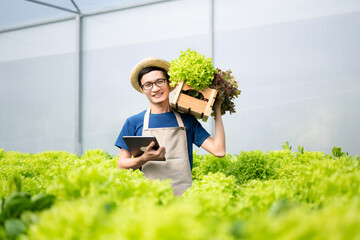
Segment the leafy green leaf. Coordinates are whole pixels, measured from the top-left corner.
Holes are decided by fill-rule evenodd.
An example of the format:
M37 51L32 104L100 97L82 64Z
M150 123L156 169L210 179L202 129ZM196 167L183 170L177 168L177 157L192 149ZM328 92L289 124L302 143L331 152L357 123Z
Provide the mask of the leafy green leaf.
M25 192L13 192L6 200L4 206L3 213L5 218L16 218L20 216L23 211L32 209L32 203L30 199L31 195Z
M170 84L173 88L179 81L185 82L196 90L203 90L211 85L214 78L214 73L217 72L212 63L212 58L207 58L203 55L195 51L189 49L186 51L182 51L178 59L175 59L170 62L170 67L168 73L170 77Z
M36 223L38 221L38 217L37 214L29 210L25 211L24 211L21 215L20 219L24 222L27 227L28 227L32 224Z
M333 157L337 158L340 157L348 155L348 153L345 153L341 151L341 147L333 147L332 149L332 153Z
M36 211L42 210L48 208L52 206L55 201L55 195L45 194L42 193L37 195L32 198L33 210Z
M298 153L304 154L304 147L302 146L298 146Z
M17 175L10 175L8 178L8 184L10 192L15 191L21 192L22 188L22 181L20 176L16 174Z
M286 150L291 150L292 148L292 147L287 140L283 146L282 144L283 149Z
M18 219L9 219L7 220L6 220L4 225L6 233L12 238L14 238L20 234L23 233L25 233L27 229L26 226L22 220Z

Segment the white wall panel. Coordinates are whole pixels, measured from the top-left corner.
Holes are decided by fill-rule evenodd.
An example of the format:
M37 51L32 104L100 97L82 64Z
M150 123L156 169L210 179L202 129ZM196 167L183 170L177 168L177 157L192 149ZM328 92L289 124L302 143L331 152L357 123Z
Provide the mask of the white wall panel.
M215 41L215 64L223 68L231 68L239 83L242 93L237 100L237 113L231 116L226 116L225 121L227 132L228 148L230 152L257 149L268 150L281 149L285 141L290 141L294 149L299 145L304 146L306 150L316 150L330 153L332 147L339 146L352 155L359 154L360 140L357 123L360 119L360 34L360 18L359 3L354 1L272 1L267 4L258 4L262 1L226 1L227 5L218 0L217 5ZM232 28L225 25L228 21Z
M13 150L27 152L36 152L50 150L59 150L74 151L75 115L74 99L75 75L74 47L75 27L67 22L53 24L0 34L0 111L0 147L8 151Z
M75 44L75 21L71 20L67 21L28 28L16 31L5 32L0 34L0 48L1 52L0 57L0 62L11 61L22 59L39 57L52 55L73 53Z
M272 25L280 23L303 20L321 17L327 17L333 15L356 12L360 12L360 1L356 0L294 0L290 1L286 0L254 0L250 1L238 0L215 0L215 15L216 19L215 26L218 31L230 30L244 28L251 28L268 25Z
M198 35L208 34L209 30L209 11L208 0L199 0L195 1L185 0L180 1L172 1L124 10L104 15L99 15L86 18L85 23L88 27L85 33L86 42L83 49L88 50L105 48L153 42L179 38L190 37Z

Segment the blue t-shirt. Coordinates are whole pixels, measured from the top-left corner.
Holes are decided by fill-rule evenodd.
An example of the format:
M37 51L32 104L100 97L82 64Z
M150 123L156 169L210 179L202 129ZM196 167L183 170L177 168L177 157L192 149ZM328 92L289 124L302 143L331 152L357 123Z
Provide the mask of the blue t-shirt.
M191 168L192 170L193 162L193 143L199 147L202 145L202 144L210 135L202 126L196 118L188 114L184 114L180 113L183 122L186 129L189 159ZM142 112L131 117L127 119L116 141L115 146L129 150L122 137L125 136L142 136L144 117L146 110ZM158 128L175 127L179 127L174 113L171 111L166 113L160 114L150 114L149 124L149 128Z

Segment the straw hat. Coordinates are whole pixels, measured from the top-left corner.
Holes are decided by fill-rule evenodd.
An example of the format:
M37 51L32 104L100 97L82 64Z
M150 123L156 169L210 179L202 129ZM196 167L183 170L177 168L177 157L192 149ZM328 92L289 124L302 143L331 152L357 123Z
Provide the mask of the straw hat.
M138 91L142 93L141 88L138 81L138 77L141 70L147 67L158 67L163 69L167 72L169 70L170 64L168 61L164 60L154 57L148 57L150 58L146 58L139 62L132 70L130 78L130 81L133 87ZM174 90L172 89L174 88L170 88L170 91Z

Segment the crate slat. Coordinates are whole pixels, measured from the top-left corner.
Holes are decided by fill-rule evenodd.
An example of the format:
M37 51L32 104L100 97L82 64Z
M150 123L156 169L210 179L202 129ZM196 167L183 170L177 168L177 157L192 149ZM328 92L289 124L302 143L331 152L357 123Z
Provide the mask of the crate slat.
M213 106L217 94L217 90L209 88L207 88L203 91L199 90L195 90L203 94L205 100L198 99L182 93L182 91L194 90L192 87L183 82L179 82L175 89L175 91L170 103L172 107L181 112L190 114L205 121L206 121L210 115L212 106Z

